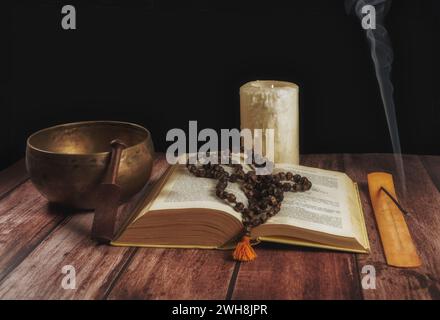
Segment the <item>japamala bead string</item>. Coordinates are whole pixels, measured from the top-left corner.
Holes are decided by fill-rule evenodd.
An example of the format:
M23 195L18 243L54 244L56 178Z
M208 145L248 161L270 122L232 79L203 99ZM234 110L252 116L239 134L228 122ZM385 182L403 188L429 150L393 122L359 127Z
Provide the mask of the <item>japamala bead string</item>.
M219 164L206 163L198 166L194 164L190 164L188 159L187 168L196 177L216 179L218 182L216 186L216 193L217 197L227 202L238 212L242 214L242 221L244 228L244 235L241 240L237 245L233 255L234 259L240 261L250 261L256 258L255 252L250 244L252 227L253 228L265 223L268 219L276 215L280 211L284 197L284 192L304 192L311 189L312 183L305 177L289 172L281 172L273 174L261 175L257 175L255 170L244 172L242 164L228 164L232 169L231 173L227 172L223 166ZM248 201L247 209L244 203L237 201L235 194L225 191L229 183L239 183ZM218 162L221 163L221 155Z

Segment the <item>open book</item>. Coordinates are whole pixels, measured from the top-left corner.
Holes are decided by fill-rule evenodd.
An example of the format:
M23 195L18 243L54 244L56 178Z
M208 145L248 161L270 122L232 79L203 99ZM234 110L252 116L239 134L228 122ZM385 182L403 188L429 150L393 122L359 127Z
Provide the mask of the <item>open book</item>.
M144 199L132 218L121 230L112 244L118 246L131 246L218 249L230 247L241 233L242 229L241 215L225 202L216 197L215 193L217 180L195 177L189 173L184 165L176 165L171 167L149 195ZM364 253L369 252L369 244L357 185L344 173L300 166L284 165L277 165L275 171L290 171L307 177L313 184L312 190L304 193L296 193L286 192L281 211L265 223L252 230L252 237L256 242L263 241ZM247 205L247 199L237 183L229 183L226 191L234 193L238 200Z

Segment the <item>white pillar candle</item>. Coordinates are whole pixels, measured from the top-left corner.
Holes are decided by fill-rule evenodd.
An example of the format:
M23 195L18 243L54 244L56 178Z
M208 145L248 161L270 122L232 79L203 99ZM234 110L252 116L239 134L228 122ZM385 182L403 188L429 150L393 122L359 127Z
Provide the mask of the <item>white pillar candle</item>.
M299 89L297 85L289 82L273 81L254 81L246 84L240 88L240 102L241 124L241 129L274 129L274 157L275 163L299 164ZM265 144L263 139L263 152Z

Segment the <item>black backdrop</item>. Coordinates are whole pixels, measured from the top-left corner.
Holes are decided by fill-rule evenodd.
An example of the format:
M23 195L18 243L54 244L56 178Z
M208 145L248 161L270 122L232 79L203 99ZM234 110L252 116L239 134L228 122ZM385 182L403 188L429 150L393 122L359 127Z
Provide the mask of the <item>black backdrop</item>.
M391 146L384 113L364 33L356 19L346 15L343 0L259 1L117 0L62 1L35 0L31 1L15 1L1 11L1 27L6 36L2 38L0 87L1 119L1 167L23 156L26 136L35 130L56 124L82 120L110 119L136 122L151 129L157 150L166 150L165 134L171 128L187 128L189 120L198 120L200 128L208 127L217 129L239 127L239 86L252 79L276 79L297 82L301 88L301 153L378 152L391 152ZM400 134L404 153L440 154L440 90L434 86L434 77L439 73L438 26L438 0L400 1L393 2L387 21L395 52L393 77ZM77 11L77 30L63 31L60 25L62 4L75 4Z

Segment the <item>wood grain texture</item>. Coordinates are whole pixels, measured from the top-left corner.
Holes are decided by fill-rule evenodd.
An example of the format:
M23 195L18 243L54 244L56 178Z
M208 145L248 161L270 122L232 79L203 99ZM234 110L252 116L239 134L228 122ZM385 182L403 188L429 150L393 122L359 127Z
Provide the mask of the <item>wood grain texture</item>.
M347 174L353 179L359 183L361 195L372 251L370 255L358 255L357 259L359 272L366 265L371 265L376 268L377 276L377 290L363 290L364 299L440 299L440 283L439 279L440 271L440 240L439 236L440 224L440 201L439 192L432 182L422 163L417 156L404 156L404 161L406 176L406 182L408 191L406 197L402 194L402 189L395 180L395 183L399 200L411 214L406 220L411 233L422 259L423 267L412 269L401 269L387 266L369 198L367 182L367 173L375 171L382 171L392 173L396 178L393 155L345 155L344 160Z
M128 267L119 278L108 298L113 299L195 299L199 300L208 299L225 299L235 262L231 260L231 251L181 249L139 249Z
M113 282L135 250L134 248L124 248L98 245L90 239L90 230L93 218L93 213L76 212L70 214L64 222L54 229L52 233L34 249L23 262L4 278L0 285L0 298L5 299L99 299L105 297ZM67 265L72 265L76 271L76 279L77 290L65 290L61 285L63 277L62 268ZM145 193L163 173L167 167L162 158L159 162L155 161L154 173L148 185L144 189ZM42 216L57 216L61 213L56 210L50 215L48 210L40 212ZM35 219L35 214L29 214L23 223L29 223ZM23 196L22 190L18 190L12 195ZM46 200L38 198L39 202L45 206L47 205ZM120 209L122 210L132 204L127 204ZM30 193L36 193L32 189ZM27 204L28 208L33 206Z
M397 269L386 265L369 198L367 184L367 172L382 171L394 172L393 156L388 155L317 155L303 157L303 164L329 169L335 169L347 172L359 185L372 251L371 255L357 255L279 245L265 244L257 247L258 258L254 263L238 264L231 260L229 251L210 251L194 250L121 248L95 245L89 238L92 213L72 213L58 207L51 206L19 172L20 163L9 171L0 172L0 190L6 190L0 200L0 298L9 299L23 298L38 299L210 299L361 299L440 299L440 214L440 194L437 188L440 157L404 156L408 193L404 198L398 185L397 192L403 205L412 213L407 222L423 262L423 267L415 269ZM364 265L374 265L377 272L377 290L362 290L360 285L361 271ZM63 278L62 267L68 264L76 266L77 290L62 290L61 283ZM119 225L141 198L141 192L119 210ZM168 166L163 157L156 160L152 180L156 181ZM148 192L150 185L145 187L144 192Z
M4 197L8 193L28 179L28 174L25 165L25 160L23 159L13 164L8 168L0 172L0 199Z
M438 156L420 156L420 158L431 178L433 182L436 186L439 191L440 191L440 157Z
M119 248L107 246L99 246L90 239L90 230L93 217L93 213L78 213L66 222L61 225L46 239L11 273L5 279L0 286L0 299L69 299L73 298L88 299L98 299L105 294L106 289L110 286L112 280L120 270L132 249L128 248ZM62 287L62 279L67 275L62 272L62 268L68 265L74 266L76 275L76 290L67 290Z
M322 250L298 248L298 247L264 244L256 248L258 257L254 262L241 264L232 297L234 299L362 299L357 269L355 255L348 253L338 253ZM342 155L316 155L314 156L303 156L301 161L303 165L343 171L344 165Z
M65 212L58 211L53 207L48 204L46 199L38 193L38 192L29 180L18 187L12 192L7 194L0 202L0 281L32 251L58 224L66 218Z

